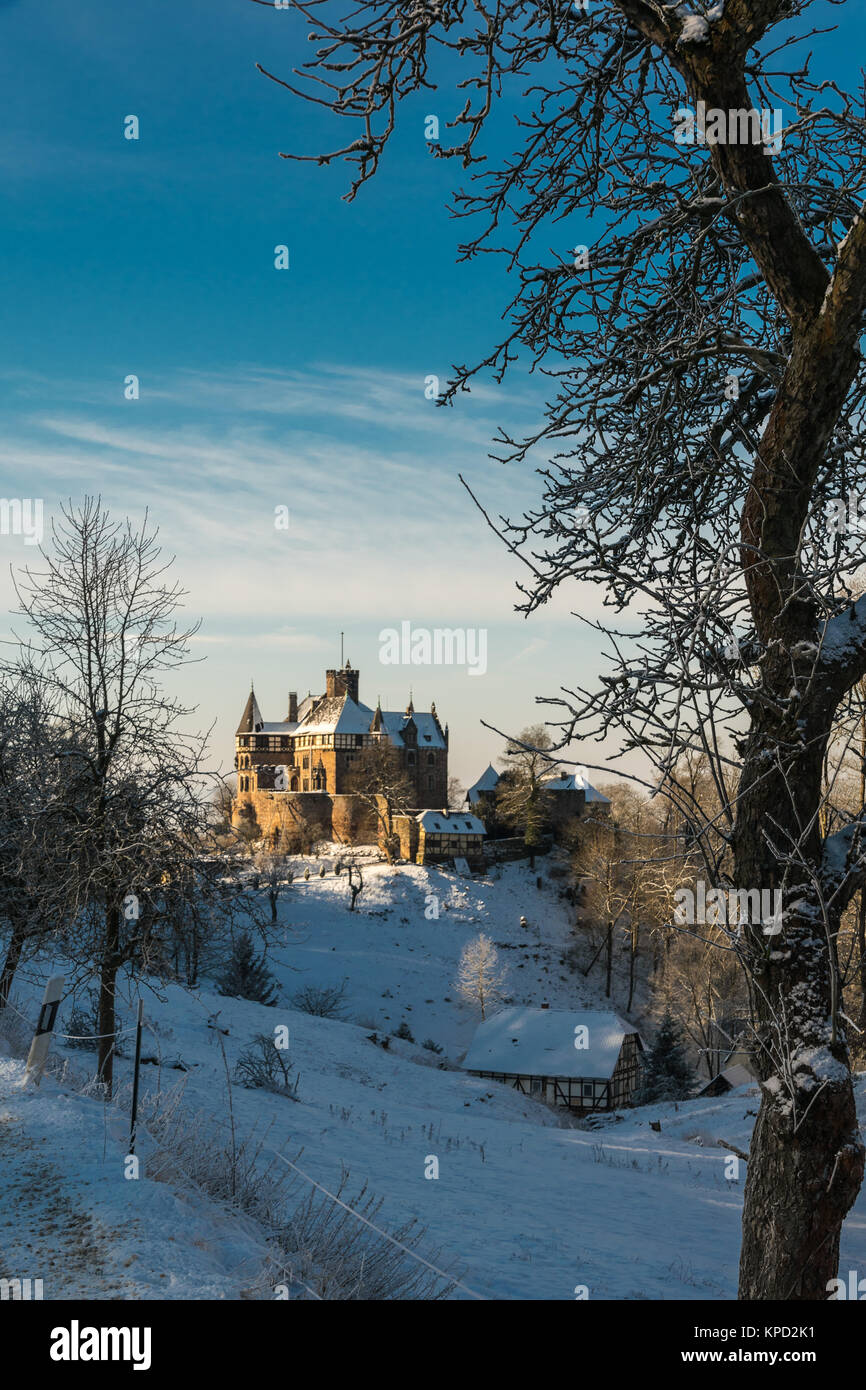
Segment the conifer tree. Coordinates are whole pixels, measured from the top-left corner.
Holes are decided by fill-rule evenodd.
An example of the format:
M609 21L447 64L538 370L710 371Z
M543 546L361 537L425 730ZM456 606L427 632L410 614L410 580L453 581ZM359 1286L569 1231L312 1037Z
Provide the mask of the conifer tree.
M225 970L216 983L221 995L248 1000L273 1007L277 1002L273 976L264 964L264 960L255 956L251 935L245 930L235 939L231 956Z
M685 1053L679 1028L670 1011L665 1011L656 1039L647 1056L644 1082L638 1097L639 1103L644 1104L655 1102L685 1099L690 1095L693 1085L693 1076Z

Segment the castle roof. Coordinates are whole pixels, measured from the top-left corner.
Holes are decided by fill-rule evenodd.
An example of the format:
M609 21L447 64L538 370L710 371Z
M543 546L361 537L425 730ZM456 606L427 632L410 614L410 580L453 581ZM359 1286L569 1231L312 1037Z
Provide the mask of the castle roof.
M363 734L369 732L373 711L367 707L356 702L347 694L324 698L314 705L309 713L304 719L300 720L296 730L297 734Z
M299 736L344 734L363 735L373 732L383 732L395 747L405 747L403 733L413 727L417 734L416 743L419 748L445 749L447 745L434 708L429 712L415 712L411 699L407 711L382 711L379 705L375 711L345 693L339 695L314 697L308 694L298 706L296 724L289 721L267 722L263 720L252 689L236 734L244 734L253 732Z
M431 712L414 711L411 715L403 712L393 711L382 711L382 721L391 742L398 747L404 746L402 732L411 722L417 730L417 747L445 749L446 745L435 715Z
M499 773L493 767L491 763L473 786L468 789L467 798L470 804L475 804L480 798L480 793L494 791L500 779Z
M263 724L263 719L252 687L243 712L240 723L236 731L236 735L261 731Z

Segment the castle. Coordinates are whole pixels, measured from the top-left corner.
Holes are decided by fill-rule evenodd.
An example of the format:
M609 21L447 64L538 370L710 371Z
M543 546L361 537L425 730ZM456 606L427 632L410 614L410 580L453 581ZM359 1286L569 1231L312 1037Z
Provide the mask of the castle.
M441 726L433 703L429 712L415 711L411 696L405 711L383 711L379 702L374 710L359 701L359 673L348 661L342 670L327 670L325 694L315 697L309 694L299 703L296 691L289 693L287 718L278 722L264 722L252 688L235 735L237 784L232 817L235 823L254 814L263 834L277 839L288 814L316 825L323 833L357 833L358 807L353 807L350 786L353 769L361 750L384 740L395 750L401 768L414 790L414 809L446 808L448 792L448 727Z

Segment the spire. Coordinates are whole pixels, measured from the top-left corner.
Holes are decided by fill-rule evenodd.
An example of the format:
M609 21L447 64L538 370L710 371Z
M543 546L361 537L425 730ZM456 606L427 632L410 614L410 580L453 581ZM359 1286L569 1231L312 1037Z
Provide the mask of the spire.
M252 686L238 727L236 731L237 735L255 732L260 728L263 721Z
M413 694L410 686L409 701L405 712L407 716L414 715Z
M370 732L381 732L383 725L383 718L380 700L377 696L377 705L370 727Z

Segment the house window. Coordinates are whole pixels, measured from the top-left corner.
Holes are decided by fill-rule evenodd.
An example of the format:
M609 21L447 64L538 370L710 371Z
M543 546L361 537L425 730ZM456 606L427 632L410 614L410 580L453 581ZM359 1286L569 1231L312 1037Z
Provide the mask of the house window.
M531 1080L531 1095L538 1095L542 1093L543 1087L543 1083L542 1079L533 1077Z
M583 1097L592 1099L594 1096L594 1087L592 1082L584 1082L582 1086L582 1091Z
M359 735L355 735L355 746L359 747L363 746L363 740L364 736L361 734L357 734Z

